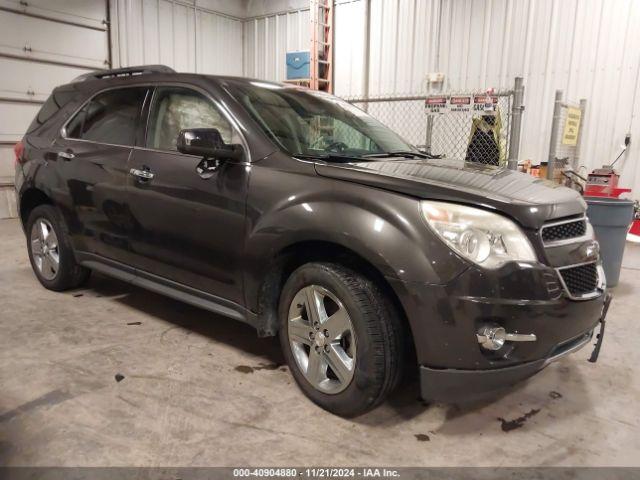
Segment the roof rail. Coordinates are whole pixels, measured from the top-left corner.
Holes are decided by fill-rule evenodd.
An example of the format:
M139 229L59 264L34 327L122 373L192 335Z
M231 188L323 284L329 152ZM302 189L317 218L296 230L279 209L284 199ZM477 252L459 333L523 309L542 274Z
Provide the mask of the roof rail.
M165 65L145 65L141 66L137 66L106 70L98 70L86 73L75 78L72 83L98 79L108 79L122 77L128 77L147 74L158 73L175 73L175 70Z

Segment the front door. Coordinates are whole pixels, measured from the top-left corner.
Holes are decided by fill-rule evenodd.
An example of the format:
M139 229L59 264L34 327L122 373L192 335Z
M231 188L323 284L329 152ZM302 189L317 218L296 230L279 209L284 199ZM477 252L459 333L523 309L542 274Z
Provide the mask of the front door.
M246 193L250 169L245 162L226 161L211 177L200 175L196 169L203 158L179 153L176 148L176 140L181 129L194 128L217 128L226 143L240 143L238 134L208 97L198 91L184 87L158 87L154 93L150 111L145 148L134 148L129 164L129 206L136 223L131 238L131 246L135 264L138 269L243 305L241 263L244 240L245 210Z

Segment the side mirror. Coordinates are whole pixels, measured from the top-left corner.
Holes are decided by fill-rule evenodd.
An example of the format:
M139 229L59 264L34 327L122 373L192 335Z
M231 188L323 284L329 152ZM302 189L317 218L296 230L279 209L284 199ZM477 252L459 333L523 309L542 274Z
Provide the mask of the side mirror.
M226 144L223 139L218 129L212 128L195 128L193 129L184 129L180 131L177 140L177 150L182 153L200 156L207 158L221 160L241 160L245 154L242 146L238 144Z

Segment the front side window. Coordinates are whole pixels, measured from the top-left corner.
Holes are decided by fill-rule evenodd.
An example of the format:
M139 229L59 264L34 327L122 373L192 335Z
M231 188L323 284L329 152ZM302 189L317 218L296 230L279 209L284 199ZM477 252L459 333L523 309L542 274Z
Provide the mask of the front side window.
M238 143L231 125L221 114L217 108L207 97L196 91L181 87L164 87L156 89L147 132L147 147L160 150L177 151L176 142L180 130L196 128L213 128L218 129L225 143Z
M414 148L389 129L365 112L334 96L324 93L260 82L229 82L229 91L239 101L267 135L286 152L295 155L328 155L336 153L352 156L380 155L389 152L400 151L417 152Z
M108 144L130 146L134 145L136 131L143 103L148 90L145 86L112 90L98 94L75 115L67 125L66 132L68 138L87 140Z

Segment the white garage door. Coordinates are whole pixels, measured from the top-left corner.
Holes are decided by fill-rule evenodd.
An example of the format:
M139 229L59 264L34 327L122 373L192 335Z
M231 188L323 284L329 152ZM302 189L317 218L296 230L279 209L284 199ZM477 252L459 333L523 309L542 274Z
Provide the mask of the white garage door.
M0 0L0 218L10 216L13 207L9 200L13 187L14 165L13 146L20 138L44 101L55 86L68 82L77 76L91 70L109 67L109 49L107 23L108 14L106 0Z

